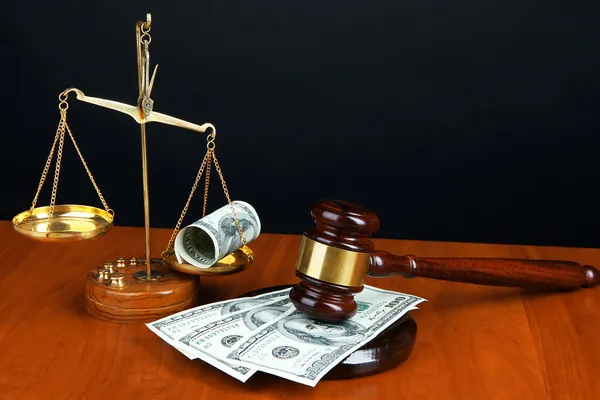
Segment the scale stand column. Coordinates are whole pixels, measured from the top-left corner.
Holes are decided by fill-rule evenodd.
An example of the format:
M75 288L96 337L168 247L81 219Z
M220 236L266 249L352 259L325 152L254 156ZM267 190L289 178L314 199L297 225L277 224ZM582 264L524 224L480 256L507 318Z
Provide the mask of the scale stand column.
M133 278L139 281L155 281L162 278L163 274L158 269L152 269L151 247L150 232L150 209L148 175L147 147L146 142L146 132L145 123L140 124L141 130L141 144L142 166L143 199L144 211L145 248L145 257L144 261L146 266L145 270L136 272L133 276Z
M150 35L151 23L151 17L148 13L146 22L138 22L136 25L136 46L138 78L138 107L141 119L145 120L152 111L153 106L153 102L150 96L154 81L155 73L152 77L152 82L149 81L149 46L151 39ZM151 266L150 225L149 194L146 137L146 122L140 122L141 136L142 164L143 199L144 205L145 240L146 280L153 280ZM137 274L136 279L143 279L142 274ZM160 278L160 276L155 276L154 279Z
M148 13L147 20L136 24L137 58L139 91L138 104L136 108L101 99L87 98L79 92L78 99L128 113L141 124L142 172L145 231L145 257L125 259L121 257L112 262L107 262L89 272L87 277L85 301L87 311L95 317L113 322L149 322L160 318L198 305L199 280L196 276L183 274L168 267L162 258L152 258L150 242L150 218L148 172L146 137L146 123L151 117L153 102L150 96L156 71L155 69L151 79L149 72L149 52L151 17ZM169 123L190 126L196 129L204 129L167 116L158 114Z
M145 280L149 281L159 279L163 276L157 271L152 269L150 235L150 221L149 198L148 172L147 161L146 131L145 127L145 123L140 124L141 128L142 165L143 196L144 208L145 240L145 258L146 270L137 272L134 276L135 279L140 280Z
M151 263L150 258L151 254L150 237L150 222L149 199L148 171L147 162L147 157L146 134L145 123L141 124L141 142L142 150L143 192L144 210L145 232L145 251L147 279L151 279Z

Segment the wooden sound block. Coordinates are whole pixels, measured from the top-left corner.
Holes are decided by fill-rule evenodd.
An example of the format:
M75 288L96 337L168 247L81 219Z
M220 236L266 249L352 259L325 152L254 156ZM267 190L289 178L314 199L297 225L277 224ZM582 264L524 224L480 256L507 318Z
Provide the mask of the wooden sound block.
M100 267L89 271L87 275L85 301L86 310L93 316L110 322L127 323L136 323L149 322L198 305L199 283L197 277L180 273L169 268L162 259L151 259L151 280L147 278L145 258L136 258L126 259L120 258L115 262L109 262Z
M411 315L407 314L381 332L377 337L353 352L324 376L322 380L339 380L363 377L380 373L395 368L408 359L412 352L415 344L417 333L417 324ZM240 295L239 297L247 297L292 287L292 285L280 285L261 289Z

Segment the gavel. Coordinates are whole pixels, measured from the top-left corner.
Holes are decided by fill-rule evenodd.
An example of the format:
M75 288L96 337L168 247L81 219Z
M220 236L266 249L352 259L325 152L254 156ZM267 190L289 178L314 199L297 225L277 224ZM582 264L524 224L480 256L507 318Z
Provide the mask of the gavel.
M398 255L375 249L369 237L379 229L380 221L375 213L356 204L340 200L323 200L313 206L311 214L316 226L304 232L296 263L296 276L302 280L290 290L290 299L298 310L318 319L329 321L339 321L352 317L358 310L353 296L363 290L363 281L366 276L377 277L402 276L406 278L422 277L440 280L494 286L527 288L540 290L568 290L593 287L600 283L600 274L596 268L570 261L561 261L497 258L418 258L413 255Z

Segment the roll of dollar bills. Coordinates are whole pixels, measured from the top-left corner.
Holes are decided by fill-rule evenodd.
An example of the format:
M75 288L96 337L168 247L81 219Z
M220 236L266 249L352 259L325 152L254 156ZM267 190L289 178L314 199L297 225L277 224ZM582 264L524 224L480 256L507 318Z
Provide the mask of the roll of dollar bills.
M180 230L175 239L174 248L175 255L179 263L186 263L201 268L208 268L214 265L222 258L242 247L242 241L233 215L231 206L227 204L188 226ZM232 204L247 244L259 236L261 228L260 220L254 208L248 203L241 201L233 201Z

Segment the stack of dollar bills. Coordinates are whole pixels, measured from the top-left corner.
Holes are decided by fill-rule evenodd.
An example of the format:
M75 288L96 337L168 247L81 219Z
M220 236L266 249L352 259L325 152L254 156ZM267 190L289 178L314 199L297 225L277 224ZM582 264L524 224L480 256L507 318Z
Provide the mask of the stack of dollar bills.
M416 296L381 289L365 285L363 291L355 296L358 307L357 315L342 322L328 322L312 318L296 309L289 299L290 288L271 292L252 297L243 297L204 305L183 311L147 324L149 329L190 359L199 359L243 382L259 371L275 375L296 382L314 387L324 375L353 352L372 340L381 332L408 312L417 309L417 305L426 300Z

